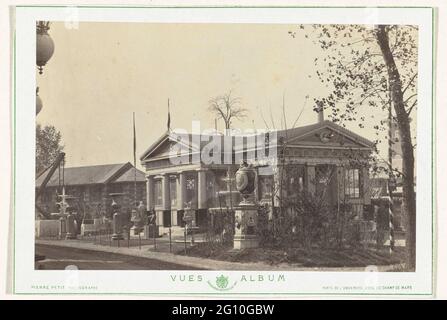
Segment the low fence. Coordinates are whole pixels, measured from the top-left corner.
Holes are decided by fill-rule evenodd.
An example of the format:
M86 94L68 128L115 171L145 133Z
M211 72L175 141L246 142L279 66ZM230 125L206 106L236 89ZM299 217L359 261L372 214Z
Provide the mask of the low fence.
M306 222L298 215L285 210L281 213L277 207L273 209L267 205L260 207L258 213L257 233L260 239L260 245L266 247L299 247L347 245L384 245L387 239L387 230L383 230L375 221L361 220L312 220L312 216ZM123 228L122 237L114 237L112 223L109 219L93 219L81 225L78 240L91 241L96 244L121 247L135 247L150 246L149 250L157 250L167 252L185 252L196 243L202 243L230 245L233 241L235 226L235 211L228 208L211 208L206 219L200 229L190 227L185 229L180 227L163 228L166 236L162 237L159 226L145 225L142 232L131 236L131 224L126 224ZM64 231L60 220L37 220L36 225L36 237L50 239L65 239Z

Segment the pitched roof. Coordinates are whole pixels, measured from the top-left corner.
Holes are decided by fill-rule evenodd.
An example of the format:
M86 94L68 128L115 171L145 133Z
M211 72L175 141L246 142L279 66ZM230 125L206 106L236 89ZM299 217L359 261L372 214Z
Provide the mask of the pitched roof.
M139 182L145 182L146 180L145 173L137 169L136 169L132 166L130 169L125 172L115 180L112 182L134 182L135 176L135 169L136 171L136 181Z
M368 147L372 148L374 145L374 143L363 137L329 120L325 120L325 121L305 126L293 128L285 130L278 130L278 138L283 137L287 139L295 138L306 135L316 130L326 127L328 127L345 135L352 138L356 141Z
M68 167L64 169L64 185L79 185L100 184L114 182L122 182L133 181L134 174L133 170L129 170L134 167L128 162L126 163L112 164L88 166L76 167ZM57 169L48 182L47 186L59 186L59 173ZM36 179L36 187L40 186L46 175L43 175ZM137 181L143 174L143 179L145 174L138 170L137 173ZM62 182L62 176L61 178L61 184Z
M327 127L331 128L331 129L349 137L355 141L369 148L373 148L374 143L363 137L329 120L324 120L326 121L316 123L309 125L287 129L288 130L277 130L277 138L294 139L308 134L320 129ZM192 142L196 141L200 141L200 148L201 148L208 143L206 136L223 139L226 137L221 134L211 134L199 136L196 140L192 138L198 134L182 133L172 133L166 132L141 155L140 160L144 161L145 159L167 140L170 138L174 140L179 137L189 145L191 149L197 149L197 146Z

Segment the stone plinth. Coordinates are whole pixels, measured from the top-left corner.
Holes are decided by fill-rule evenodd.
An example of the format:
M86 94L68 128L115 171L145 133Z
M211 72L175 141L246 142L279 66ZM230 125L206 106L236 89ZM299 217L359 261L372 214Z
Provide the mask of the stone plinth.
M145 225L144 228L144 238L147 239L151 239L155 237L159 237L159 226L155 225Z
M258 210L257 206L251 203L242 203L236 208L235 215L235 226L234 245L234 249L240 250L250 248L255 248L259 246L259 240L257 234L257 230Z
M113 232L112 239L115 240L124 240L123 231L122 218L119 212L115 212L113 216Z
M251 248L255 248L259 247L259 240L257 236L255 235L244 235L236 236L235 234L234 239L234 249L239 250L247 249Z
M67 215L66 222L66 239L70 240L71 239L77 239L76 228L74 215L70 213Z
M143 228L141 227L133 226L130 228L131 234L131 235L138 236L143 230Z
M66 235L66 218L64 217L60 217L59 220L59 236L61 239L65 237Z

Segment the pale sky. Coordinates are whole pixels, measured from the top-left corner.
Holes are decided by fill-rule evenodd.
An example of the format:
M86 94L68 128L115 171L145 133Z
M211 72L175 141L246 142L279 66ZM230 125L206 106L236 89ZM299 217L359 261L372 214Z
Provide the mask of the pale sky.
M313 98L323 96L326 90L314 75L313 60L321 52L307 40L298 36L294 39L287 32L297 28L291 25L191 24L99 23L80 23L78 29L68 29L61 23L53 22L49 32L55 43L54 55L45 67L43 75L36 75L44 107L37 117L37 123L54 125L62 133L68 166L91 165L132 161L132 112L136 113L137 139L137 158L166 130L168 97L171 103L171 127L191 130L191 120L200 120L203 129L214 128L214 116L208 110L208 99L232 90L233 94L241 98L243 106L249 110L248 117L243 121L234 121L234 127L254 128L265 128L261 111L271 127L270 108L278 129L281 125L283 95L285 95L286 117L289 128L295 120L304 104L305 96L309 95L306 107L297 125L307 125L317 121L317 115L312 109ZM360 129L355 124L348 128L371 140L376 138L373 129ZM217 128L222 129L223 125L220 121Z

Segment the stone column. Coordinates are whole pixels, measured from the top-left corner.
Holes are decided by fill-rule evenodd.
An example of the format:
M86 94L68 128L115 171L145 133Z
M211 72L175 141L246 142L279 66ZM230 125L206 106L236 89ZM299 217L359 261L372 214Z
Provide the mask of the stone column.
M316 183L315 178L316 180L315 169L315 165L313 164L308 164L306 168L306 171L307 191L312 194L315 194L316 188Z
M162 204L163 210L170 210L170 178L168 174L163 174L162 177L162 197L163 201Z
M109 195L109 189L108 184L104 184L101 195L102 197L101 201L104 212L107 219L112 219L113 217L113 213L109 207L109 200L110 202Z
M184 172L180 171L179 173L178 171L177 188L177 209L180 210L184 210L185 206L186 194L186 177Z
M198 184L197 182L198 209L203 209L207 208L207 200L206 179L206 169L198 169Z
M340 204L344 202L345 193L344 174L344 167L341 165L337 165L336 169L337 171L337 185L338 191L337 189L338 195L338 199Z
M363 192L364 202L364 204L371 204L371 188L369 178L369 168L367 167L363 167L361 171L361 174L360 181L362 181L362 186L363 190L360 191Z
M174 199L171 198L170 200L171 206L171 213L170 211L171 219L171 225L174 226L178 225L177 216L179 199L178 196L178 175L176 174L170 174L169 177L170 184L170 188L172 187L171 183L174 179L175 185L174 183L176 194L176 198ZM175 200L175 203L173 203L173 200Z
M154 209L154 181L153 176L147 176L146 179L146 198L147 210L150 211Z

